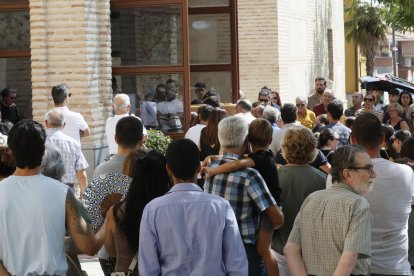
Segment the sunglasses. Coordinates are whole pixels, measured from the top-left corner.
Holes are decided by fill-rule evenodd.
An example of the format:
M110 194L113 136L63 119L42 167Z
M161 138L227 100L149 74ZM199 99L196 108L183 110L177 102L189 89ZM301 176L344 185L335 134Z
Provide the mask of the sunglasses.
M373 102L373 99L371 98L364 98L364 102Z

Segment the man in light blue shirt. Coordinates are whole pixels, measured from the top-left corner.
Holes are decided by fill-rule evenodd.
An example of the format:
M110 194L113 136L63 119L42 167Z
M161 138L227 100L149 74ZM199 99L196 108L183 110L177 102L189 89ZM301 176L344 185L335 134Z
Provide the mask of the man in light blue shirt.
M199 150L195 143L187 139L172 141L167 150L167 169L174 182L173 188L164 196L155 199L146 206L141 221L138 260L140 276L153 275L248 275L248 262L235 215L228 201L218 196L211 195L203 192L201 188L195 184L200 167Z

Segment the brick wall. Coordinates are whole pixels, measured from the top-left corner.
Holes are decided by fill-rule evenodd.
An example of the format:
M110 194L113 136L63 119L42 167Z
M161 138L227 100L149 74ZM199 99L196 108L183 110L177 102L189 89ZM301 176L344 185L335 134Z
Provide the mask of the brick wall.
M333 54L331 58L334 79L329 82L329 86L335 90L335 95L341 99L345 99L344 72L344 45L343 22L343 1L339 0L293 1L285 1L263 0L255 1L239 0L238 5L239 31L239 52L240 86L250 100L257 99L257 93L261 86L266 85L281 92L282 102L293 102L296 96L312 93L315 76L322 76L328 79L329 75L328 29L332 29L332 38Z
M42 122L44 113L54 107L50 92L52 86L63 82L67 84L71 90L70 109L82 113L91 128L92 135L82 140L83 148L92 149L103 146L105 142L103 138L104 121L110 114L111 82L111 40L110 33L109 0L78 0L74 1L60 0L43 1L39 0L30 0L30 16L33 106L33 118Z

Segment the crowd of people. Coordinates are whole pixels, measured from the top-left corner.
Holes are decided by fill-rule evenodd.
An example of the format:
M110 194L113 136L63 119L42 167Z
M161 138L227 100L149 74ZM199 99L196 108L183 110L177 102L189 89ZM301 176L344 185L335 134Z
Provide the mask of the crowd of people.
M54 86L51 93L56 107L46 113L43 125L32 120L17 120L1 140L0 163L0 275L82 275L77 254L98 255L104 275L195 275L410 275L414 259L414 220L411 216L411 207L414 202L414 107L410 93L396 89L388 92L389 105L383 103L383 91L356 92L352 96L352 106L346 109L322 77L315 78L315 92L308 97L298 96L293 103L282 103L280 95L266 86L261 88L255 103L243 98L237 101L235 116L220 107L219 97L206 90L205 84L197 82L195 104L200 104L194 124L187 131L184 138L169 143L166 154L145 148L146 129L161 125L162 116L149 124L132 114L129 97L121 92L114 97L114 116L107 119L105 131L108 140L109 158L94 169L92 179L88 181L85 171L89 166L81 150L80 139L90 134L88 125L80 113L70 111L68 107L71 94L65 84ZM157 94L147 96L162 110L160 103L175 101L175 97L168 98L168 91L174 92L175 83L157 86ZM208 98L216 104L210 106ZM74 187L79 185L79 195Z

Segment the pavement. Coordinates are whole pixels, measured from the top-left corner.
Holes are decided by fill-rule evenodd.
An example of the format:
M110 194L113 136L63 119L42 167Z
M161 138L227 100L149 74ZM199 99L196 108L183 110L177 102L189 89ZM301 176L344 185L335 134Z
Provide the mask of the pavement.
M81 264L82 270L84 270L87 274L89 276L104 276L100 266L98 256L94 256L80 255L79 258Z

